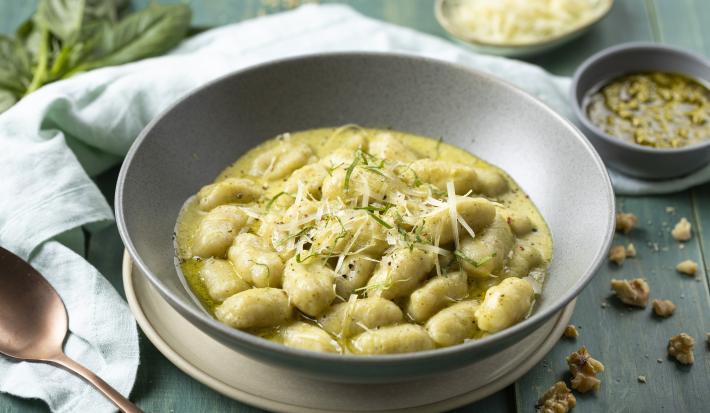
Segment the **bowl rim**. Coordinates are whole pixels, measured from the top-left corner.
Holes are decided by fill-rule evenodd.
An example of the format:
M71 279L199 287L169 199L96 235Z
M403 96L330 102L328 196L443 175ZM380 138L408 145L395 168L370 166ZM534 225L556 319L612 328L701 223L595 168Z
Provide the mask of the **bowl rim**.
M578 67L573 76L570 88L570 96L574 113L583 126L591 131L593 136L621 148L647 154L657 155L662 154L683 154L703 150L710 146L710 139L702 142L677 148L655 148L628 142L620 138L615 137L603 131L586 116L582 107L582 102L577 98L580 79L585 75L587 71L601 60L608 57L616 57L630 51L667 52L679 54L700 66L705 66L710 72L710 62L700 55L678 47L650 42L627 42L603 49L590 56ZM695 79L695 77L679 71L678 73L706 83L710 82L710 79ZM614 74L608 78L604 82L610 81L621 74ZM590 91L585 89L584 93Z
M585 23L573 29L545 38L541 40L515 43L490 42L475 38L458 29L444 14L444 3L450 0L436 0L434 7L434 13L437 21L444 29L448 33L457 39L464 42L478 47L498 49L510 49L520 51L528 49L535 49L550 45L581 33L600 21L609 14L616 0L601 0L606 3L604 8L600 11L598 15Z
M480 71L446 61L404 53L378 52L334 52L330 53L312 53L278 59L254 65L228 73L191 90L166 108L146 125L131 146L122 164L117 181L114 205L118 229L125 246L135 263L163 297L190 322L202 329L208 327L221 336L237 341L242 345L277 353L281 356L304 359L315 362L342 362L365 365L388 365L420 360L446 358L459 354L479 351L535 326L557 313L581 292L603 263L614 235L615 199L610 179L602 160L591 144L573 124L541 101L519 88L501 79ZM291 348L228 326L211 317L204 311L195 307L193 302L184 302L175 296L160 280L143 260L133 242L127 228L123 208L124 198L123 193L126 177L134 157L155 125L176 107L197 94L229 78L246 75L273 66L298 64L300 62L351 58L372 59L394 59L419 64L435 65L478 77L514 93L531 104L536 105L565 126L590 155L599 172L604 183L609 215L604 225L605 233L602 246L592 260L591 265L582 271L571 289L544 311L534 311L531 316L506 329L479 340L473 340L454 346L416 352L384 355L368 355L334 354Z

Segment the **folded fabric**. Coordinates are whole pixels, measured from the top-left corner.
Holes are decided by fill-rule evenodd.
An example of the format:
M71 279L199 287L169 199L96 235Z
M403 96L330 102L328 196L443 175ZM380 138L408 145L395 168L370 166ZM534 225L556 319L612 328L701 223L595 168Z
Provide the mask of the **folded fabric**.
M568 79L554 76L533 65L508 59L474 54L442 39L366 18L343 6L312 6L211 30L187 40L168 55L121 66L100 69L43 87L0 116L0 193L4 194L0 199L0 244L29 260L58 290L68 308L71 333L65 347L67 353L100 375L124 394L128 394L134 381L138 362L137 330L127 307L107 281L85 260L55 239L88 224L112 220L111 209L90 177L115 165L120 161L141 129L155 116L188 91L229 72L275 59L304 54L344 51L365 51L415 54L457 63L501 77L536 96L565 116L572 118L567 99ZM101 412L115 409L96 392L64 371L45 365L12 361L0 357L0 391L45 400L53 411ZM623 193L669 192L682 189L710 178L707 167L703 173L664 184L646 183L611 173L617 191Z

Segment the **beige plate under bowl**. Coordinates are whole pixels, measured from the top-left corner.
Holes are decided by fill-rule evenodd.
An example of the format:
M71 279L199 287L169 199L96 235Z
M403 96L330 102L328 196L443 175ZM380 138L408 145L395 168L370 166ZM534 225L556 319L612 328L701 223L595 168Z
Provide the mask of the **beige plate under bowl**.
M559 339L573 312L575 301L523 340L499 353L464 368L433 377L400 383L373 384L334 383L308 378L291 371L277 368L252 360L210 338L177 313L159 294L133 264L127 252L123 261L123 282L128 303L141 329L158 350L186 374L216 391L239 401L265 409L282 412L437 412L451 409L477 401L511 384L528 371L547 354Z

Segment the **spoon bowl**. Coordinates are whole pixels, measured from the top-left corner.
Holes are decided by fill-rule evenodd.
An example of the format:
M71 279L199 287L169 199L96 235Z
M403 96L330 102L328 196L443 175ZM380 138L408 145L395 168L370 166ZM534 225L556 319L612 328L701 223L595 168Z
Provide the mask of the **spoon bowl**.
M68 321L66 309L59 295L43 276L24 260L0 246L0 313L0 353L13 358L28 361L45 362L59 366L77 375L98 389L122 411L130 413L138 413L142 411L95 374L65 355L62 348L68 327Z

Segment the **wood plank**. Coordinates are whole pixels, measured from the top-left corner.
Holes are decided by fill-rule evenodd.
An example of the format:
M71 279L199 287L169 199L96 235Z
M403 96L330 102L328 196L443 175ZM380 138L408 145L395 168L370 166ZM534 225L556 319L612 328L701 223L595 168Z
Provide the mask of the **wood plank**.
M698 239L703 256L705 275L710 285L710 183L708 183L697 187L692 190L692 200L694 208L696 226L693 228L694 234Z
M565 357L581 345L586 345L593 356L605 364L607 370L601 375L603 382L601 390L597 395L585 395L578 397L579 411L590 412L635 411L701 411L705 409L707 390L710 386L710 353L705 342L705 333L710 331L710 301L707 278L701 274L693 278L676 273L673 266L681 260L690 259L701 262L700 238L695 237L681 247L670 235L670 229L680 217L685 216L697 227L689 192L666 196L618 199L620 209L637 214L640 219L639 229L627 236L616 235L614 244L634 243L638 250L638 256L627 260L621 268L607 262L580 296L572 322L580 327L580 337L576 340L561 340L543 362L518 382L518 412L530 411L538 397L551 385L565 376L566 369ZM611 295L609 284L611 278L634 278L642 276L647 279L651 288L650 298L671 299L677 306L676 314L669 318L661 320L651 315L650 306L644 310L628 308ZM681 366L666 357L666 347L669 337L680 332L686 332L696 338L696 363L692 366ZM665 212L667 206L675 207L675 216ZM638 375L646 376L648 382L644 384L638 382Z
M657 19L659 41L665 43L685 48L706 56L710 55L710 39L708 35L707 26L710 21L710 3L706 0L677 0L673 1L661 0L647 0L650 9Z
M571 75L574 71L583 61L594 53L607 47L621 43L635 41L654 41L653 29L648 18L648 10L645 0L616 0L611 12L601 21L595 25L585 34L569 43L540 56L534 57L526 60L539 65L556 74L563 75Z

